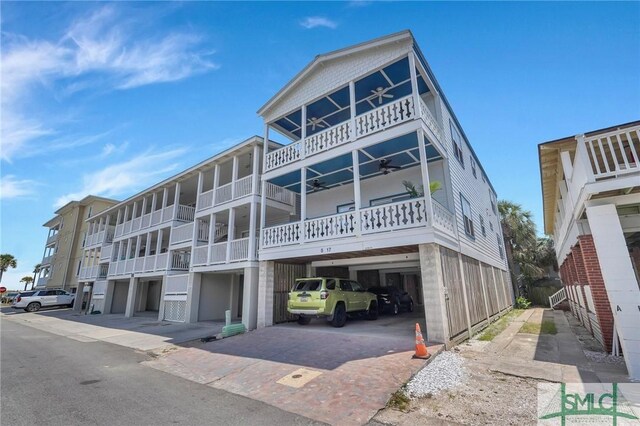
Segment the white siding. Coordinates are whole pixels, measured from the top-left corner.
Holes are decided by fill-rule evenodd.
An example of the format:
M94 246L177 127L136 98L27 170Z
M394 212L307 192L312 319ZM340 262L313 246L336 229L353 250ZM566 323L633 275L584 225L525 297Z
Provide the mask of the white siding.
M449 122L452 117L443 102L441 106L443 119L442 125L446 139L445 144L449 153L449 165L452 189L452 197L455 208L457 226L462 252L480 260L487 261L502 269L506 269L506 259L500 257L496 236L496 232L502 241L502 233L499 216L492 211L490 196L491 189L488 182L483 182L481 169L478 160L477 178L473 176L470 161L471 152L466 142L462 144L463 157L465 166L463 168L459 161L453 156L453 144ZM461 192L471 205L475 234L475 240L465 234L460 194ZM486 232L486 237L482 235L479 216L481 213L484 217ZM492 231L489 223L493 223L493 231Z

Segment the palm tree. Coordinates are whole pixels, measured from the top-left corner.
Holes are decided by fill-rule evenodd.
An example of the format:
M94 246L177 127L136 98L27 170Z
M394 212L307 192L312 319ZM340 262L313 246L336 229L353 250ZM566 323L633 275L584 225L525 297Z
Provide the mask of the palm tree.
M27 286L32 283L33 283L34 279L30 276L25 276L19 281L25 283L24 290L25 291L27 290Z
M32 291L34 287L36 282L36 278L37 274L41 271L42 267L42 264L39 263L34 266L33 274L32 289L31 287Z
M402 181L403 186L404 186L406 191L410 196L411 198L415 198L424 196L424 185L417 186L413 183L409 181ZM441 182L437 181L431 181L429 185L430 195L441 189Z
M0 282L1 282L4 271L5 272L10 268L14 268L14 270L17 266L17 261L13 255L9 254L1 254L0 257Z

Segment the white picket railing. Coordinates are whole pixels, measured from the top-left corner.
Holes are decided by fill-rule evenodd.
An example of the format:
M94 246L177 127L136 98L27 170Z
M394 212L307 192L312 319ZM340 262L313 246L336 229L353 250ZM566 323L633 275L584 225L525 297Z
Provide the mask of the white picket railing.
M563 301L568 298L567 297L565 287L562 287L559 291L550 296L549 297L549 301L551 309Z
M302 222L294 222L276 226L269 227L262 230L262 246L266 248L299 243L301 242L301 234Z
M235 187L234 190L234 199L240 198L252 194L252 180L254 176L250 175L243 178L239 179L234 182Z
M176 219L180 221L190 222L194 220L195 214L195 207L188 206L184 205L178 205L177 216L176 214Z
M103 279L107 277L109 268L109 264L108 264L104 263L106 264L100 264L98 270L97 278L99 279Z
M455 217L453 213L448 210L448 209L432 198L433 216L433 224L438 228L452 235L456 234L455 233Z
M209 237L210 227L209 222L199 221L198 220L197 236L196 234L197 241L203 242L207 242L209 241Z
M357 137L361 137L384 130L388 128L415 118L414 99L412 95L405 97L379 107L360 115L355 118L356 124L356 129Z
M192 240L193 236L193 232L194 222L190 222L176 227L171 230L170 240L170 244L177 244L186 242Z
M165 270L169 267L168 266L169 253L168 254L167 252L156 255L156 259L155 270Z
M334 215L311 219L304 222L304 235L305 241L314 241L345 237L355 235L357 223L356 217L354 212L347 212Z
M216 243L211 245L210 256L209 263L223 263L226 261L227 247L227 242L222 242L220 243Z
M232 182L224 185L217 188L215 196L215 206L232 200Z
M281 167L285 165L296 161L300 159L301 144L300 141L297 141L271 152L268 152L266 156L266 171L272 170Z
M597 179L623 175L640 171L640 126L636 126L606 133L585 137L584 141L591 164L594 176Z
M296 198L294 192L266 181L265 190L266 194L266 198L286 204L293 206L295 203Z
M435 136L439 144L443 147L443 132L439 125L437 121L424 101L420 98L420 109L421 117L427 126Z
M229 261L234 261L245 260L248 258L248 254L249 238L242 238L244 239L233 240L229 242L230 246L229 251Z
M360 211L361 227L362 233L375 233L379 232L410 228L423 225L427 223L427 216L424 198L421 197L363 209Z
M203 265L207 264L208 247L209 246L205 245L204 246L200 246L193 248L192 264L195 266Z
M198 211L203 210L204 210L213 206L213 201L214 189L207 191L200 194L198 198L197 209Z
M310 136L305 139L304 147L306 156L310 156L330 149L350 141L350 135L351 121L346 121L321 131Z
M173 252L171 260L171 270L188 270L190 265L190 252Z

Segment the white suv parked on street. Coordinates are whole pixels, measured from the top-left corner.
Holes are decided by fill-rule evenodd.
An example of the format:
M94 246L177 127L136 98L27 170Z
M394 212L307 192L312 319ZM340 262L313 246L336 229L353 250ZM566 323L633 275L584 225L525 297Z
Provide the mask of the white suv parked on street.
M59 289L48 289L46 290L40 290L24 292L20 293L14 300L11 308L18 309L23 309L28 312L36 312L42 307L48 307L59 306L72 307L75 299L75 295Z

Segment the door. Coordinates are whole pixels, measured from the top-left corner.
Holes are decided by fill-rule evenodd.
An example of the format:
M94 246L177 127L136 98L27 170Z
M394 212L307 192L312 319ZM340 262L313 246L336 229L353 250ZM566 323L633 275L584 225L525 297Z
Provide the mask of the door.
M356 293L354 293L351 282L347 280L340 280L340 287L347 305L346 308L348 312L359 310L358 303L358 299Z
M73 297L73 296L62 290L56 290L56 305L66 305L70 304Z
M359 283L354 281L350 281L352 289L352 296L355 300L356 305L358 310L364 310L368 309L368 299L365 294L365 289Z
M47 291L42 291L40 292L41 298L40 296L41 305L44 306L53 306L57 304L57 294L56 296L57 291L55 290L45 290Z

